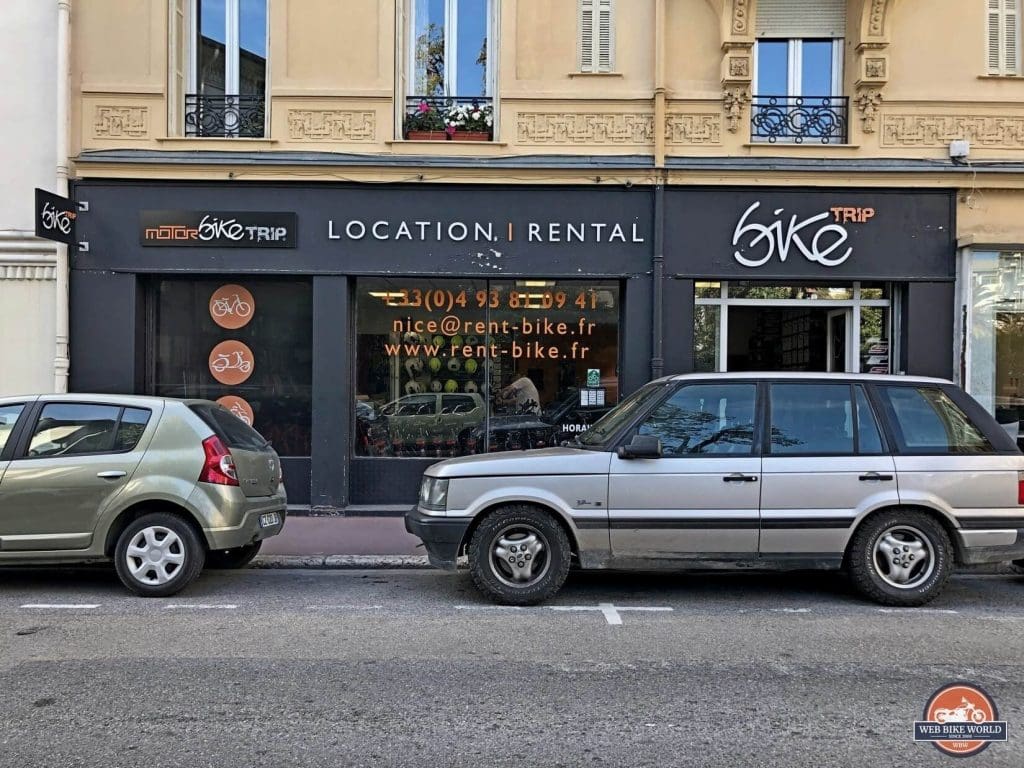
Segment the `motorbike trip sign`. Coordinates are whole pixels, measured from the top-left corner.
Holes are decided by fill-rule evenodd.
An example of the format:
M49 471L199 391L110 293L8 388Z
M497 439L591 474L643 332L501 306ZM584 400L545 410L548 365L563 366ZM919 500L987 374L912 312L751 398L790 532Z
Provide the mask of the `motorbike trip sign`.
M997 707L991 697L975 683L955 682L944 686L933 694L926 705L921 720L914 723L914 740L918 742L930 742L941 752L950 756L969 757L984 751L992 742L1007 740L1007 723L999 719Z
M35 192L35 235L42 238L71 245L75 244L75 220L77 216L77 206L74 201L51 193L36 187Z

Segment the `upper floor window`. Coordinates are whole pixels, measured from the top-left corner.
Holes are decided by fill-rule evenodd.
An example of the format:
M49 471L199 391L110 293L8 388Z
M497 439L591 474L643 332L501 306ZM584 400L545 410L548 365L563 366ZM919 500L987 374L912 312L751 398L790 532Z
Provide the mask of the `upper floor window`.
M267 0L192 0L189 17L188 85L185 97L185 136L199 136L262 138L265 132L267 81Z
M611 72L614 67L614 51L613 0L579 0L579 64L581 72Z
M494 6L498 0L409 0L407 71L405 75L407 96L403 124L404 138L437 138L442 139L491 138L493 134L494 50Z
M988 0L987 24L988 38L988 70L990 74L1010 76L1022 75L1020 58L1021 36L1020 18L1021 12L1021 0Z
M754 87L752 102L752 139L801 143L806 140L824 143L845 143L847 138L848 100L843 94L843 39L845 35L846 0L760 0L757 10Z

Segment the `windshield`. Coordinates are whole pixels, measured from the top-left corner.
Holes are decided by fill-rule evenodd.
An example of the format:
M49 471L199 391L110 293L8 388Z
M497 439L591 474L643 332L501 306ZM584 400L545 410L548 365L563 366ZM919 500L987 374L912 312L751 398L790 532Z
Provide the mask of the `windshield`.
M587 431L583 433L577 438L577 442L582 445L599 445L605 442L622 427L633 419L636 414L642 411L654 400L661 396L670 382L654 382L646 385L624 400L600 419Z

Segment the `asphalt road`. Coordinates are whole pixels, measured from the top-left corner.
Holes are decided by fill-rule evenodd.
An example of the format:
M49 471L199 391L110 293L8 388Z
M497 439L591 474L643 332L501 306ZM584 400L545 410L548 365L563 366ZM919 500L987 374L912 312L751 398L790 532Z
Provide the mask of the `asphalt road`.
M961 763L911 739L913 725L934 689L957 678L980 683L992 695L1008 725L1009 739L966 761L966 766L1024 766L1024 577L959 576L940 599L925 609L888 610L860 601L840 576L819 574L710 576L575 574L550 606L516 610L484 604L466 576L429 571L274 571L210 572L176 599L129 598L108 571L0 571L0 766L216 766L787 766L947 766Z

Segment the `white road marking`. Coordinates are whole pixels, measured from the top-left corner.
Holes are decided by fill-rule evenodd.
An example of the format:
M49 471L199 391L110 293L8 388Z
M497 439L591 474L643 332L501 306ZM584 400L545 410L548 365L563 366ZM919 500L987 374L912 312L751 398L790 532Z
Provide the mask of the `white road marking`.
M24 604L20 606L23 609L94 609L101 606L98 604Z
M919 614L926 613L952 615L958 615L959 611L948 609L910 608L881 608L875 609L881 613L908 613Z
M201 610L212 609L223 609L230 610L237 609L237 604L170 604L163 607L165 610L182 609L197 609Z
M309 610L380 610L384 607L381 605L366 605L344 604L328 604L326 605L310 605L305 607Z
M609 625L622 625L622 619L621 612L628 611L657 612L672 612L674 609L670 607L618 607L611 603L600 603L596 606L550 606L550 610L563 611L600 611L604 616Z
M793 613L809 613L812 611L808 608L782 608L780 609L771 609L772 612Z
M496 611L509 610L523 610L522 606L487 605L486 605L456 605L455 610L481 610L485 611L492 610Z

